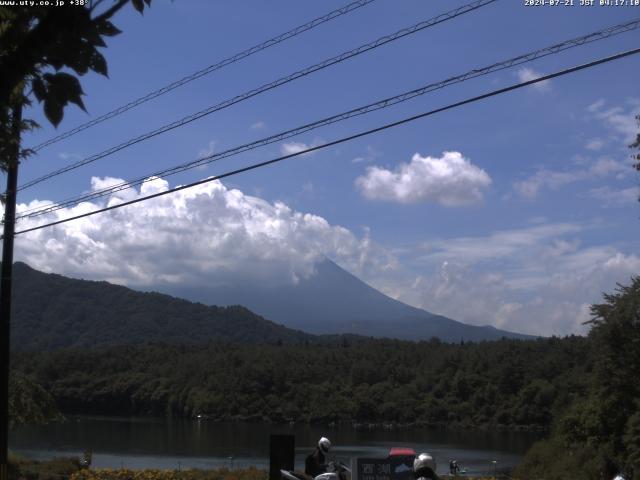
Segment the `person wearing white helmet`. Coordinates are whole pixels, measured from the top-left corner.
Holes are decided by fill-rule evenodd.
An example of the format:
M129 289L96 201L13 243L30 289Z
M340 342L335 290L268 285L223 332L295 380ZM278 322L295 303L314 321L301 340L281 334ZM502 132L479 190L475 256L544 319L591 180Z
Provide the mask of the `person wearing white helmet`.
M617 465L610 458L606 457L604 458L600 477L604 480L625 480L625 478L620 471Z
M429 480L440 480L436 473L436 463L434 458L430 454L426 453L421 453L415 458L413 468L414 477L418 480L420 479Z
M305 474L315 477L327 471L326 462L326 457L331 447L331 443L329 439L323 436L318 442L317 446L314 452L307 456L305 460Z

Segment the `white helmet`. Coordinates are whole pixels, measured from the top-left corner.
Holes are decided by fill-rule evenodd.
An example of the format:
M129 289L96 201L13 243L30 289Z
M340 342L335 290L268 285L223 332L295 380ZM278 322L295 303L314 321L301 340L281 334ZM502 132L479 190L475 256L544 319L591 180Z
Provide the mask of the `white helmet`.
M436 463L434 458L430 454L426 453L421 453L415 458L413 468L413 472L418 472L426 467L430 469L431 471L436 472Z
M325 455L327 455L331 447L331 443L329 439L325 437L322 437L318 442L318 447L321 452Z

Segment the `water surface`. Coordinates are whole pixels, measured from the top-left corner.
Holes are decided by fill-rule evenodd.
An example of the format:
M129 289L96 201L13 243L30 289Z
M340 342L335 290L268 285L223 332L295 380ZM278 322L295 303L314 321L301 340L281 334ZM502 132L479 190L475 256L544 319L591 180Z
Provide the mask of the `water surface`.
M14 452L36 459L44 459L66 455L81 455L87 448L93 451L93 468L111 467L176 469L256 466L260 468L268 468L270 434L294 434L296 444L296 465L301 468L304 463L304 456L312 451L321 435L329 437L334 445L333 453L337 458L347 462L359 457L385 457L390 447L412 447L418 452L428 451L437 459L439 472L446 473L449 460L455 459L471 473L493 472L493 461L497 461L498 468L510 468L517 464L525 452L537 438L535 434L520 432L449 431L428 429L354 429L350 427L331 428L306 425L271 425L230 422L222 423L184 419L170 419L91 417L69 417L67 422L39 427L26 427L10 433L10 447Z

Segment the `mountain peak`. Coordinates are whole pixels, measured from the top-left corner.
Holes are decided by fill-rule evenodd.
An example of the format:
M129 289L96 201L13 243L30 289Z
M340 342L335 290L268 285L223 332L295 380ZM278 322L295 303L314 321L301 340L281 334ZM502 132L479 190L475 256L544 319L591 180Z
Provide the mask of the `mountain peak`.
M446 341L471 341L499 339L503 337L524 339L533 337L505 331L488 326L482 327L469 325L407 305L386 295L367 284L326 257L316 264L314 274L292 285L249 285L241 283L220 287L187 287L183 286L163 287L163 291L172 295L210 305L242 304L264 317L292 328L316 334L354 334L410 340L426 340L436 337Z
M385 295L328 259L316 263L314 274L294 284L285 285L240 283L223 287L157 287L163 292L140 292L109 283L73 279L57 274L45 274L21 262L14 263L14 327L12 332L21 348L50 348L158 341L174 343L202 343L210 340L261 343L280 340L286 342L316 341L315 334L331 335L350 334L411 340L429 340L435 337L447 342L494 340L504 337L526 339L531 337L497 329L491 326L472 326L407 305Z

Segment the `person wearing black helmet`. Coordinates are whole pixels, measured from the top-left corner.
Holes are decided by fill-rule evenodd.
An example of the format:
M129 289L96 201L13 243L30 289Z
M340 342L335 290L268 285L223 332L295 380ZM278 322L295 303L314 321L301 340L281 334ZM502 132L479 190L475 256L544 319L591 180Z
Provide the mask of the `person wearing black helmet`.
M317 447L314 452L306 457L305 462L305 474L315 477L327 471L326 462L326 457L331 447L331 443L328 438L322 437L318 442Z
M436 463L434 458L430 454L426 453L421 453L415 458L414 463L413 470L414 476L416 480L440 480L436 473Z

